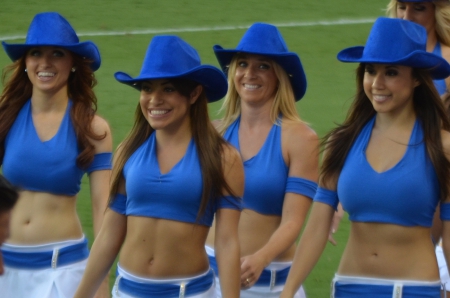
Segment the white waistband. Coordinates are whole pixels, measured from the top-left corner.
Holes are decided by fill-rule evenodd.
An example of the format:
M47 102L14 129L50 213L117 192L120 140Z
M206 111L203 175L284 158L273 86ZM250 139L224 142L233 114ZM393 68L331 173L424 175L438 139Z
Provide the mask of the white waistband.
M72 240L68 240L57 242L48 243L36 245L22 245L5 243L0 247L4 250L16 252L37 252L52 251L55 249L61 249L61 248L81 243L86 240L84 234L81 238Z
M176 284L181 285L182 282L187 283L192 280L203 277L209 273L210 269L209 269L205 272L199 275L182 278L170 279L156 279L136 276L136 275L130 273L121 267L118 263L117 266L118 275L128 280L140 283L155 283L159 284L164 283Z
M382 285L396 285L401 284L405 286L441 286L441 280L433 281L423 281L411 280L389 279L384 279L367 277L351 276L335 274L333 282L338 282L341 284L359 284Z

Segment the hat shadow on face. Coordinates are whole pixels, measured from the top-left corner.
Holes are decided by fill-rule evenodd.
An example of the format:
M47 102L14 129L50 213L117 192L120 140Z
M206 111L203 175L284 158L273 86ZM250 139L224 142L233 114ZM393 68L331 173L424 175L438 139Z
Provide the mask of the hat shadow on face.
M82 57L93 61L91 65L92 70L97 70L101 64L101 59L99 51L96 45L92 41L79 42L79 39L74 29L66 19L56 12L46 12L35 15L30 25L27 34L25 44L9 44L3 41L2 44L5 51L12 61L16 61L26 54L29 49L33 47L46 46L51 46L64 48Z

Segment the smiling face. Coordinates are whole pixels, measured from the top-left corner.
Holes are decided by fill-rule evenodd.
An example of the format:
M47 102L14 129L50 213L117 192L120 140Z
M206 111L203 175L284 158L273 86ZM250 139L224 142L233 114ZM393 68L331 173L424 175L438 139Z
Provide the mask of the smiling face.
M364 91L372 103L375 110L379 113L385 113L396 114L406 109L413 109L413 100L414 88L421 84L413 76L411 67L395 65L379 64L366 64L363 82Z
M68 80L73 64L72 52L62 48L44 46L32 48L27 52L25 60L28 78L29 78L33 86L33 95L41 94L54 95L61 93L67 94L67 86Z
M258 104L267 102L273 100L278 87L278 80L273 67L272 61L266 57L258 55L248 54L238 54L240 55L237 60L235 75L233 80L238 94L242 101L249 104Z
M176 88L175 84L169 80L165 79L144 81L141 86L140 105L143 114L152 128L156 130L174 131L185 125L190 125L190 109L192 104L196 101L202 90L200 85L196 87L190 96L182 95Z
M431 2L407 2L397 1L397 7L396 11L397 13L397 17L403 19L411 21L421 25L426 29L427 33L435 31L435 25L436 21L435 16L435 5Z

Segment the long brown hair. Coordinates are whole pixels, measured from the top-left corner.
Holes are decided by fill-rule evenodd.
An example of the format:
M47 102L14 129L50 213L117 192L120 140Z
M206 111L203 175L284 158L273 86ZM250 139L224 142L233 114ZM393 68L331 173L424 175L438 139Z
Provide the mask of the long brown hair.
M87 167L92 161L94 157L94 146L90 143L89 138L97 140L105 138L106 134L102 135L98 135L93 132L91 125L92 120L97 110L97 99L93 89L97 82L94 73L90 67L92 61L83 58L73 53L72 52L74 66L76 71L70 74L68 81L68 95L71 99L73 104L70 113L73 124L76 134L80 153L77 158L77 164L83 168ZM0 165L3 163L5 139L19 112L25 103L31 98L33 86L25 71L25 55L5 68L2 75L2 80L4 88L0 98L0 137Z
M427 70L413 68L412 76L420 82L420 85L415 88L413 95L414 109L417 117L422 125L424 136L424 141L428 154L436 172L439 182L441 199L445 199L450 192L450 164L445 155L442 143L441 134L441 129L450 131L450 122L446 114L446 111L438 93ZM322 142L323 146L326 150L321 169L320 181L336 181L341 171L348 153L354 142L364 126L376 113L363 88L363 81L365 69L365 64L361 63L356 71L356 82L357 88L355 97L344 122L325 136Z
M234 196L233 192L227 183L223 171L223 159L222 157L224 146L229 146L219 134L211 123L208 114L207 100L204 89L196 102L190 106L190 124L193 138L197 148L203 179L203 189L200 207L197 216L197 220L201 218L205 212L208 206L213 207L218 199L225 191ZM122 172L126 162L130 157L145 141L154 131L143 115L139 103L135 112L135 122L130 132L121 144L116 152L117 156L115 159L112 175L112 181L110 193L110 204L118 190L119 183L123 177ZM199 83L185 79L169 79L174 86L176 91L188 99Z

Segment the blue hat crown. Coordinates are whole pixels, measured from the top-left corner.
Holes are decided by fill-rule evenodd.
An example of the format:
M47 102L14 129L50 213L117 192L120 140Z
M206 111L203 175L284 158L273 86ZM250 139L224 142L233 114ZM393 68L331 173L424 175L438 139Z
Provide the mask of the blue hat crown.
M379 57L379 59L390 59L393 61L402 59L415 51L426 51L427 34L423 27L410 22L399 22L397 21L391 22L391 19L377 21L368 38L363 52L363 56L368 57Z
M25 44L9 44L5 42L2 42L3 47L8 56L14 61L22 57L30 47L47 46L53 46L65 48L82 57L92 60L91 68L95 71L100 67L101 61L99 50L95 44L91 41L79 42L79 39L75 31L67 20L59 14L55 12L43 12L35 15L30 25L27 34Z
M382 17L376 20L367 39L366 46L359 46L347 48L339 52L337 56L339 61L346 62L372 63L401 65L416 68L421 68L428 69L431 76L435 79L443 79L450 75L450 66L446 60L432 53L426 52L427 33L424 27L410 21L399 19Z
M289 52L286 44L282 36L277 27L270 24L259 23L255 23L250 27L244 35L235 50L246 52L254 52L262 54L287 53Z
M140 90L139 82L157 79L184 78L195 81L203 85L205 89L207 97L210 102L218 100L225 96L228 86L226 78L222 72L214 66L208 65L202 65L200 58L196 50L186 42L177 36L164 35L162 36L155 36L152 40L147 50L139 76L133 78L129 75L123 72L116 72L115 77L119 82L133 86Z
M149 46L142 67L140 76L148 75L153 77L157 76L166 77L178 76L179 74L186 73L195 68L201 66L201 60L196 50L180 38L173 36L155 36ZM163 55L164 52L170 52L170 55ZM160 59L155 59L155 57L160 57Z
M62 16L57 13L53 12L49 12L47 13L41 13L36 15L33 20L29 28L26 39L26 44L54 44L54 43L71 45L79 43L79 39L74 30L68 22Z

